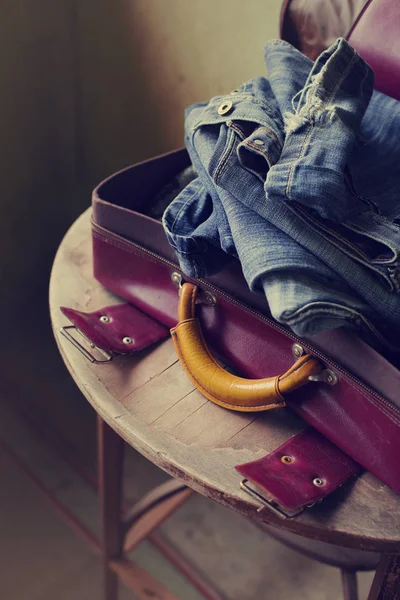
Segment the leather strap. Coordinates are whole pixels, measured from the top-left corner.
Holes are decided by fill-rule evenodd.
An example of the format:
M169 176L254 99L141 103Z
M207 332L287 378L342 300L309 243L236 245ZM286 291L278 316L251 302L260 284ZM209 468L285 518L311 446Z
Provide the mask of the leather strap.
M172 329L171 333L179 359L188 376L198 390L207 398L222 407L243 412L256 412L284 406L285 402L283 395L299 388L308 383L309 377L321 371L321 363L311 355L302 356L286 373L272 377L260 379L246 379L233 375L221 367L211 354L204 339L199 321L194 317L198 287L190 283L184 283L181 289L178 311L178 325Z
M90 313L75 310L71 308L61 307L60 309L78 331L97 348L112 354L131 354L139 351L154 343L168 337L168 329L132 305L126 303L102 308Z
M320 501L340 486L347 480L360 472L361 466L345 454L336 446L312 428L309 428L294 436L271 453L261 459L240 465L235 467L241 475L254 484L257 491L266 501L276 508L285 516L295 516L305 507Z

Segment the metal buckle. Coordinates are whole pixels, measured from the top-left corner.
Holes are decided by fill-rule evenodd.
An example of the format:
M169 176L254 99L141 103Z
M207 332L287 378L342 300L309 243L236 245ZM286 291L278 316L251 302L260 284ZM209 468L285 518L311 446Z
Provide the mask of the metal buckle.
M60 329L62 335L76 348L92 363L97 364L103 364L109 362L113 359L113 355L97 346L79 329L74 325L68 325L70 326L65 326ZM84 347L77 339L73 337L69 331L71 328L75 330L89 343L90 347L98 351L104 358L104 360L99 360Z
M298 509L293 511L286 509L285 510L275 501L269 500L266 498L259 492L248 485L249 480L245 478L240 483L240 488L253 498L257 500L263 504L257 508L257 512L260 513L267 507L273 512L281 518L292 518L300 514L304 511L304 508Z

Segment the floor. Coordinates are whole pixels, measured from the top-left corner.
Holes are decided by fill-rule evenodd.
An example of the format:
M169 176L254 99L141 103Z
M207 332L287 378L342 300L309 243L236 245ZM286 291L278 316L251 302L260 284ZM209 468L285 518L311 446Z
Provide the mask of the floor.
M38 435L26 421L27 413L30 420L38 419L52 435L65 437L80 463L90 471L95 467L95 415L65 372L52 344L31 356L31 361L18 381L7 372L14 385L7 390L3 379L0 391L0 501L0 599L6 600L97 600L101 598L100 561L87 545L66 524L20 466L28 466L43 487L50 490L96 534L97 528L97 500L94 492L51 447L43 435ZM195 496L163 525L161 532L179 551L202 570L218 589L223 590L228 600L335 600L341 598L340 576L336 569L322 565L301 556L267 537L252 524L233 512L199 496ZM145 541L133 554L133 558L159 579L182 600L200 600L200 596L150 544ZM125 472L125 496L131 500L165 479L166 475L128 448ZM359 575L360 598L366 598L373 574L368 573ZM121 593L121 600L134 600L134 594L124 589ZM35 384L41 382L41 394Z

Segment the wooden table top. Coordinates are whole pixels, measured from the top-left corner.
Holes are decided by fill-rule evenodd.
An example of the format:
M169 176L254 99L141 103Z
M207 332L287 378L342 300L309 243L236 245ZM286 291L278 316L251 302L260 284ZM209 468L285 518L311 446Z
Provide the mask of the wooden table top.
M258 504L239 488L240 476L233 467L238 464L259 458L273 450L301 428L300 421L286 409L256 414L235 413L219 407L206 400L191 384L179 363L171 339L167 340L132 357L121 356L104 365L92 364L60 334L60 328L68 323L60 310L60 305L90 312L122 301L96 282L92 274L90 215L89 209L74 223L61 244L54 263L50 286L50 311L55 338L64 361L79 388L98 414L132 446L152 462L196 491L255 520L309 537L355 548L394 553L400 551L400 497L368 473L346 484L324 501L292 519L279 518L268 507L257 513Z

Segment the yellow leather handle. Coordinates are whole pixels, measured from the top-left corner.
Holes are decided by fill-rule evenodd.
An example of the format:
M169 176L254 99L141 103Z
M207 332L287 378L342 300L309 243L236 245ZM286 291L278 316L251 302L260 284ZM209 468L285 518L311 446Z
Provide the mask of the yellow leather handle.
M206 398L223 407L233 410L245 412L256 412L284 406L285 402L282 394L293 391L308 383L309 376L317 374L322 368L320 362L311 355L305 355L298 359L290 369L282 375L263 379L252 380L235 376L223 369L211 355L203 337L199 321L195 316L195 309L197 290L197 286L189 283L184 283L181 289L178 311L178 325L170 331L172 336L179 359L189 377L195 386Z

